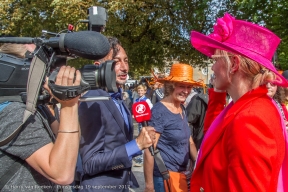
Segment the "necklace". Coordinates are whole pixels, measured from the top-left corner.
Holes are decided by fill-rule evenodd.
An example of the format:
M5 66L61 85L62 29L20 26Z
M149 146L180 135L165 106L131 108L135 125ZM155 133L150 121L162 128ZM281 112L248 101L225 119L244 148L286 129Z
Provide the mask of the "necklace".
M278 101L274 100L276 103L279 109L284 120L286 121L286 118L283 110L281 105Z

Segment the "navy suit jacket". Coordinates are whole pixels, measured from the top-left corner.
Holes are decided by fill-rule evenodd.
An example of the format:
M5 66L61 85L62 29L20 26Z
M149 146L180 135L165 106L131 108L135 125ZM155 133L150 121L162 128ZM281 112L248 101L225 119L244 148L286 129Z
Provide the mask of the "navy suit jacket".
M81 181L81 187L83 191L129 191L127 187L139 187L136 179L131 171L132 162L129 158L126 151L125 144L133 139L133 123L129 110L125 107L126 111L129 115L130 130L129 131L120 112L112 99L105 101L81 102L79 108L79 117L81 132L80 153L83 164L83 173ZM84 95L88 97L99 96L110 96L108 93L100 89L89 91Z

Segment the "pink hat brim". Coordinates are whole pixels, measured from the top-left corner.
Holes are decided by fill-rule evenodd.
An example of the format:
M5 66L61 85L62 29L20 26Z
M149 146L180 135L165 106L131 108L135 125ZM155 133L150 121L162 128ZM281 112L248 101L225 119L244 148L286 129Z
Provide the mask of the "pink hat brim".
M255 61L276 74L276 78L273 83L274 83L281 86L288 87L288 81L280 74L278 72L271 61L262 56L257 53L247 49L230 43L220 42L208 36L207 36L195 31L192 31L190 40L193 47L205 55L209 57L210 57L215 54L215 50L218 49L227 51L232 53L241 55L251 59Z

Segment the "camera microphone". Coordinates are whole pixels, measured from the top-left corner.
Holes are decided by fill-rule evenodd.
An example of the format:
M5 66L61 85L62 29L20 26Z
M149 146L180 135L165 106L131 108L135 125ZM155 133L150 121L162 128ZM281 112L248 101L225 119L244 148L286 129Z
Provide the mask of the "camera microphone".
M68 52L87 59L96 60L102 59L104 57L109 53L110 49L110 45L108 39L103 35L97 32L93 31L78 31L80 32L76 32L64 34L60 34L60 37L53 37L49 39L45 42L45 44L52 47L53 48L59 48L61 52Z
M67 33L63 33L56 37L52 37L48 39L37 38L23 37L0 37L0 43L7 43L28 44L32 44L32 43L36 44L40 42L42 46L43 45L58 49L64 53L68 52L69 53L74 54L80 57L93 60L98 60L103 58L109 53L110 49L110 45L108 39L103 35L97 32L93 31L78 31L80 32Z

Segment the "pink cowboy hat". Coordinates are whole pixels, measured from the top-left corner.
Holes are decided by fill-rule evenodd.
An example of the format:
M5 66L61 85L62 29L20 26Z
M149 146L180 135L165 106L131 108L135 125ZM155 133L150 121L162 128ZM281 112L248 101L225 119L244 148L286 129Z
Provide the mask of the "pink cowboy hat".
M281 75L277 71L271 61L274 54L280 42L280 38L272 32L265 28L255 24L241 20L237 20L233 17L227 13L226 13L223 18L218 18L215 26L214 27L214 32L207 36L195 31L191 31L191 43L193 47L202 53L210 57L214 54L216 49L224 50L232 53L241 55L251 59L257 62L263 66L276 74L276 78L274 82L276 84L287 87L288 83L286 79Z

